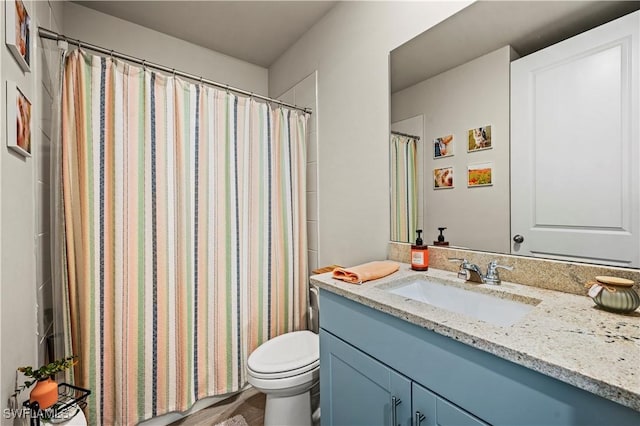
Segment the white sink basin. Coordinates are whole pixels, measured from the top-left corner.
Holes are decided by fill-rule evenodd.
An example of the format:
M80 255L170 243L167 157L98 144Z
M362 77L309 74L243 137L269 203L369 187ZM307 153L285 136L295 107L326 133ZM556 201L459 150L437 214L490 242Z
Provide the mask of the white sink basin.
M535 305L502 298L474 291L467 290L450 285L443 284L425 277L417 277L406 281L402 285L386 290L389 292L450 311L468 316L500 326L509 326L515 323L525 316Z

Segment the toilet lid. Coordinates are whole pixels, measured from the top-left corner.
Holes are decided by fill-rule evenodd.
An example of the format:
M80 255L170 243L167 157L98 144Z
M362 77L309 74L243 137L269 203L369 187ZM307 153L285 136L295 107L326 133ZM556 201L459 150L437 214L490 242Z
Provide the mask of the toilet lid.
M248 358L248 367L255 372L266 374L273 374L295 370L303 369L303 367L318 363L319 357L319 336L307 330L301 331L286 333L267 341L257 348Z

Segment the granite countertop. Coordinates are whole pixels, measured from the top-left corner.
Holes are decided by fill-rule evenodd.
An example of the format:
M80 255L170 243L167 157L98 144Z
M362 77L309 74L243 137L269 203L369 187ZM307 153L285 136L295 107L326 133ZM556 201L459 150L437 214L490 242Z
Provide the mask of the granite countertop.
M477 348L634 409L640 412L640 312L624 315L607 312L597 308L589 297L512 283L503 281L501 286L467 283L452 272L433 269L423 273L410 270L409 265L402 263L399 271L385 278L356 285L333 279L330 273L312 276L311 283L321 288ZM475 292L500 292L502 297L517 300L536 299L541 301L523 319L508 327L498 326L384 291L394 286L395 281L416 274L421 274L450 282L457 287L466 286Z

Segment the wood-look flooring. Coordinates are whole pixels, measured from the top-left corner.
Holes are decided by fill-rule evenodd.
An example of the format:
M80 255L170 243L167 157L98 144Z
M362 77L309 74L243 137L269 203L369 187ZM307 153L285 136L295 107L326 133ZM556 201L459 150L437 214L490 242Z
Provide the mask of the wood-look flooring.
M250 388L236 395L209 407L199 411L183 419L173 423L169 426L212 426L236 415L241 414L245 419L249 426L263 426L264 420L265 395L253 388Z

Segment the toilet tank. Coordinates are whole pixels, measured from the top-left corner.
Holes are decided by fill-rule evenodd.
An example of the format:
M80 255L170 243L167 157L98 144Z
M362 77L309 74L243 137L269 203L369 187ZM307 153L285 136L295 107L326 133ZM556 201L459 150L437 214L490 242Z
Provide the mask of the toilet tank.
M319 333L319 295L317 287L316 287L311 284L309 286L309 296L308 319L308 329L316 334Z

